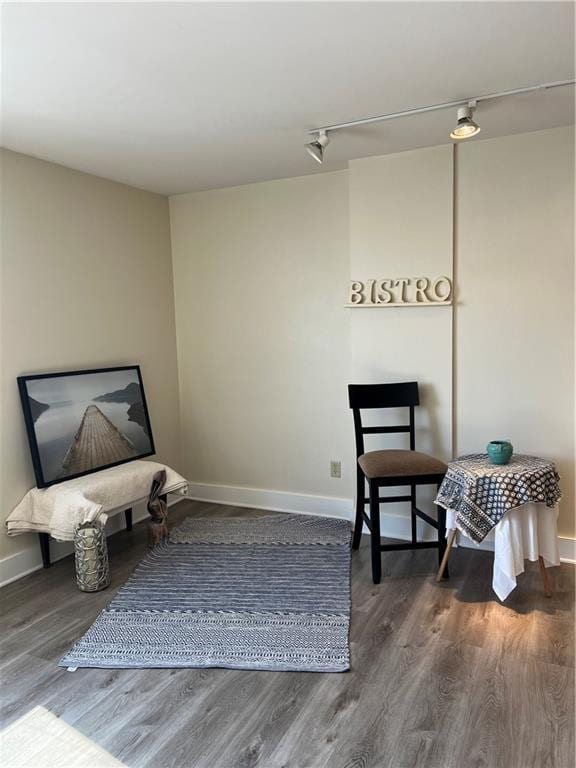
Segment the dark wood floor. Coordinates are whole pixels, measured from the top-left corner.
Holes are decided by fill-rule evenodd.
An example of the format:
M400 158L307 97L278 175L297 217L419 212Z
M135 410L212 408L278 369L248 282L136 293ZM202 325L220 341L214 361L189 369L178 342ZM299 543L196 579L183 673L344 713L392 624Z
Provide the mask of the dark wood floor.
M57 562L49 571L37 572L2 590L2 711L5 726L40 704L131 768L405 768L416 766L431 768L571 768L574 764L574 567L565 565L553 570L554 598L544 598L537 567L530 567L505 605L499 603L490 589L492 560L489 553L462 549L453 553L451 580L438 586L433 579L437 554L432 551L385 553L382 584L371 585L367 540L353 556L352 581L351 672L340 674L255 672L226 670L80 670L70 674L55 663L88 627L145 553L146 524L140 524L130 533L120 533L109 540L113 582L103 593L84 594L75 589L72 558ZM184 501L170 511L174 521L188 515L262 514L254 511ZM98 768L83 761L80 768Z

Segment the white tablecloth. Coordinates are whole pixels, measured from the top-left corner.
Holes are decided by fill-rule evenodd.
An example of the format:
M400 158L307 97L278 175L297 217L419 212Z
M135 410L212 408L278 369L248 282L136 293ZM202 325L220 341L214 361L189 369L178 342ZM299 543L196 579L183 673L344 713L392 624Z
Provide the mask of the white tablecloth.
M507 512L490 534L486 537L485 541L494 540L495 551L492 586L500 600L504 601L517 585L516 577L524 571L524 560L537 561L541 555L547 567L560 565L557 530L558 505L552 508L540 503L528 503ZM452 530L457 527L455 523L456 511L448 509L446 516L446 528ZM461 530L458 535L463 535Z

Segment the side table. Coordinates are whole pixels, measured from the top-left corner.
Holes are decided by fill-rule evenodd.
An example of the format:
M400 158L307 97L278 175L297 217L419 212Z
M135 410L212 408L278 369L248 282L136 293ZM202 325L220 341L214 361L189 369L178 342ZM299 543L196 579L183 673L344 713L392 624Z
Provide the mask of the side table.
M458 531L477 543L481 543L491 530L495 528L495 555L493 587L500 600L505 600L516 585L516 576L523 571L524 558L539 561L546 596L551 594L545 566L559 565L557 529L558 502L560 498L559 476L553 463L541 458L524 455L514 455L508 465L493 465L486 454L470 454L449 462L448 470L437 495L436 503L446 509L448 537L447 547L437 575L437 580L441 579Z

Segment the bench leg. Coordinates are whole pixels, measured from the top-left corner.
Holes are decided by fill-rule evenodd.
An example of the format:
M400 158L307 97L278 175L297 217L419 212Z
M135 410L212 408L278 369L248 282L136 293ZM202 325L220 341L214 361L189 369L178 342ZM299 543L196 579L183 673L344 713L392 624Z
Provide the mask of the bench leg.
M132 508L127 508L124 513L125 516L126 530L131 532L133 523L132 512Z
M48 533L40 532L38 533L39 539L43 566L45 569L51 567L50 552L50 536Z

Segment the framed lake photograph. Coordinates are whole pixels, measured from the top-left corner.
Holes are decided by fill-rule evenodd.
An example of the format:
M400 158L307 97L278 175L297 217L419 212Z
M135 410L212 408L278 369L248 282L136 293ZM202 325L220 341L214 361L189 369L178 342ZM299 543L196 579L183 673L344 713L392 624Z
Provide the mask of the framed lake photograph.
M24 376L17 378L37 484L40 489L69 479L155 454L153 438L139 365L121 367Z

